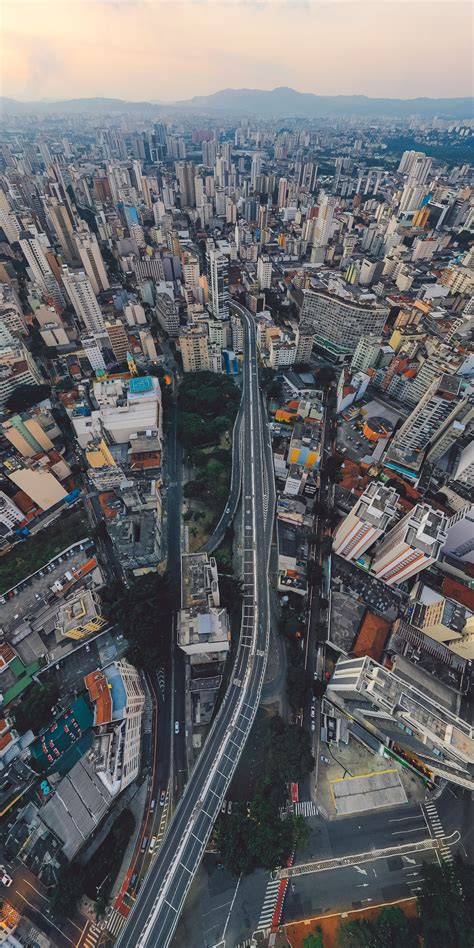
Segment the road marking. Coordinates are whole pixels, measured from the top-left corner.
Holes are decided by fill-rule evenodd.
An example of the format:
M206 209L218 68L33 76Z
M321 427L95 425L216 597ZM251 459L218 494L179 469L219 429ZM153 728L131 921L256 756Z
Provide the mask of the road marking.
M191 875L193 874L191 870L186 866L185 866L183 862L180 862L179 865L180 865Z
M421 826L410 830L405 830L395 831L390 835L403 835L416 832L420 832L424 831L424 828L425 827Z

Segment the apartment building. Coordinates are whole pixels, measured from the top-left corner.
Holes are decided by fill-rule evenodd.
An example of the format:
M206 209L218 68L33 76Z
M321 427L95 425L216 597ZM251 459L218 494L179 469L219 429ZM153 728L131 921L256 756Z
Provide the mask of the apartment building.
M385 532L397 515L397 506L398 496L395 490L384 486L375 481L371 481L362 495L349 513L339 525L334 535L333 546L334 552L348 560L355 560L361 557Z
M372 570L378 578L382 579L389 585L397 585L412 577L438 559L446 539L447 517L427 504L419 503L414 509L404 516L400 522L393 527L377 545L372 566Z

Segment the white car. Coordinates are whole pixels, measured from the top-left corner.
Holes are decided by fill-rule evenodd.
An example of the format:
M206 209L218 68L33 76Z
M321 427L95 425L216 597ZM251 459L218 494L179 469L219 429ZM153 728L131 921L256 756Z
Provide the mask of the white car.
M6 871L4 866L0 865L0 879L1 883L7 887L11 887L13 881L10 875Z

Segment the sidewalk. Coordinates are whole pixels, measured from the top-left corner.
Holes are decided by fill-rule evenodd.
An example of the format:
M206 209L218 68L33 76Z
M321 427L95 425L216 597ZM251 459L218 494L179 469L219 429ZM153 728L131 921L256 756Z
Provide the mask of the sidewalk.
M334 781L348 780L352 777L366 775L393 769L398 773L407 798L407 803L423 803L427 797L428 792L421 780L394 760L372 752L365 748L354 739L350 737L349 744L330 748L324 743L319 744L320 757L324 757L331 761L330 765L319 759L318 783L314 796L314 800L322 815L327 819L336 819L338 815L335 805L332 785Z

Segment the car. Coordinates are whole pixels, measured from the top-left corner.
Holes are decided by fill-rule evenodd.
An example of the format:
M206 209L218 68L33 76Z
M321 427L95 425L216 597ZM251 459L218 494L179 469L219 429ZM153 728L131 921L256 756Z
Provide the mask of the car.
M150 803L150 812L154 812L156 805L156 799L152 799Z
M5 604L6 602L6 600L4 596L0 596L0 602L1 604Z
M315 707L313 706L311 706L311 719L314 719L315 717Z
M6 871L5 867L2 865L0 865L0 881L4 886L9 887L12 885L12 878Z
M147 847L149 838L146 835L143 840L141 848L141 852L144 853Z
M156 835L151 838L149 849L149 854L153 854L155 847L157 839Z
M232 811L232 801L228 801L227 807L227 811L228 815L230 815Z
M227 810L227 802L228 801L224 800L221 807L221 813L225 814Z
M176 735L177 734L178 734L180 730L180 723L179 721L175 721L174 729Z
M328 764L332 763L331 762L331 760L327 757L323 755L320 755L320 759L323 763Z
M316 729L316 725L314 720L312 720L311 723L311 732L313 732L314 733Z
M85 650L86 652L90 652L90 646L88 645L86 645Z
M39 593L35 593L35 598L36 600L40 600L42 598Z
M167 792L165 788L162 788L160 791L159 803L160 807L163 807L166 799L166 796Z

